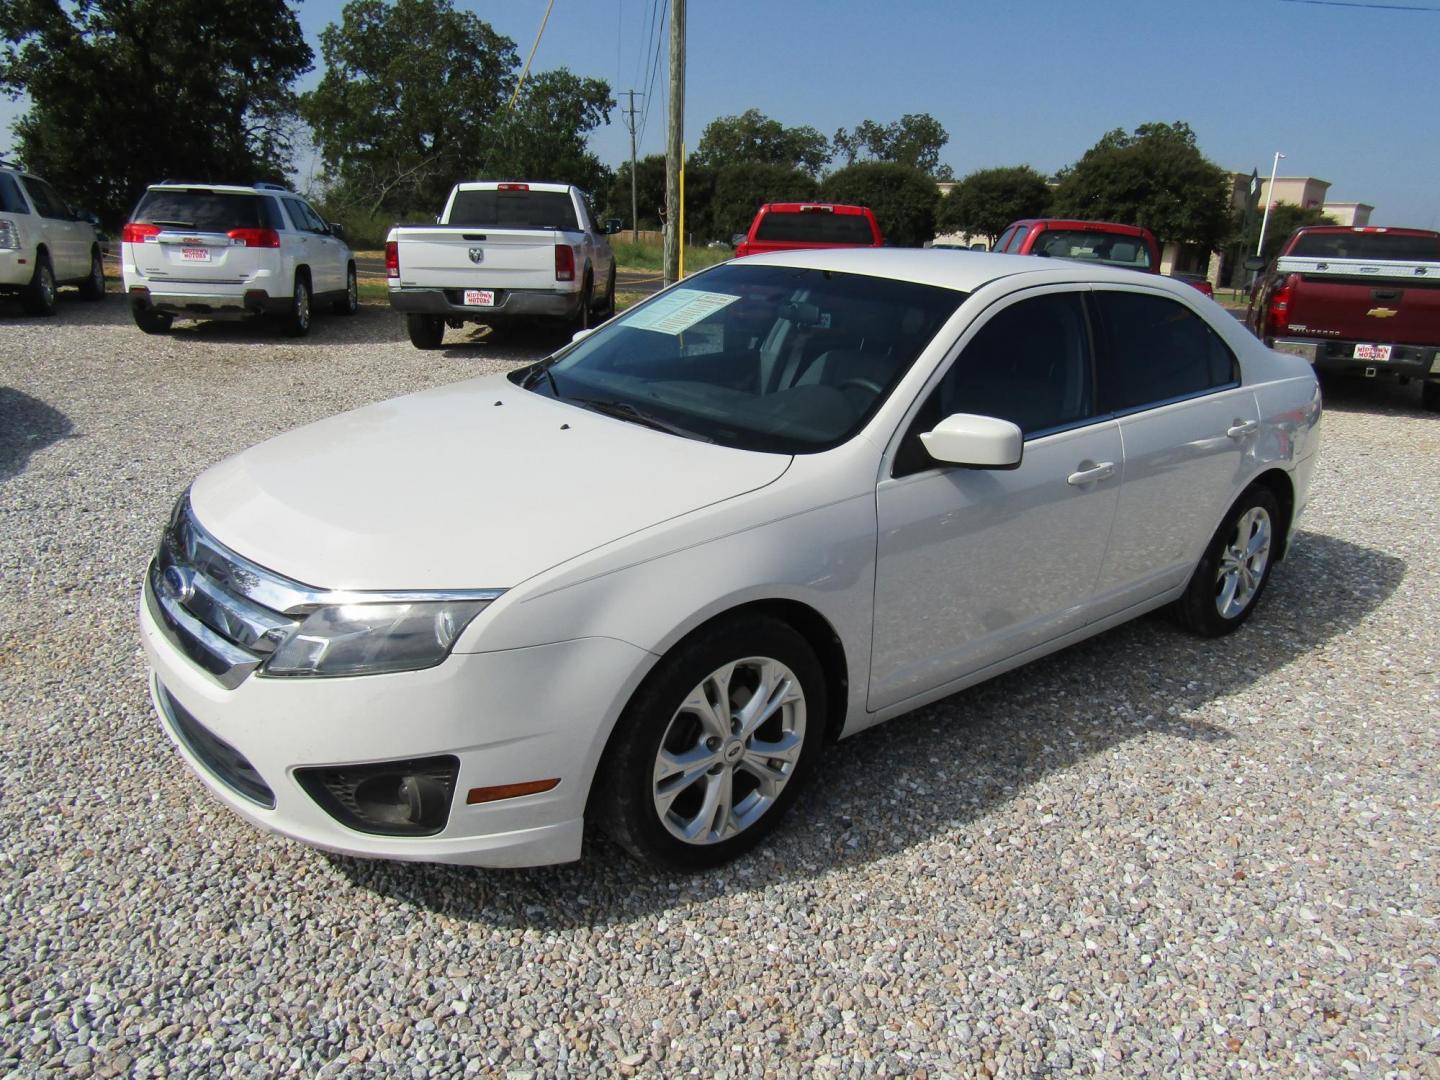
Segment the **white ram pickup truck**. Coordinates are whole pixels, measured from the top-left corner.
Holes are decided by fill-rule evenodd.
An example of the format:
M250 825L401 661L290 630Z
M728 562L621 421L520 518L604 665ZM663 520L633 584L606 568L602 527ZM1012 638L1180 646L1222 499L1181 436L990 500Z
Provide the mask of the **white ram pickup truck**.
M614 314L616 270L608 235L618 230L618 222L598 226L583 193L574 186L548 183L473 181L455 185L435 226L398 226L390 231L386 245L387 280L392 308L405 314L410 341L419 349L439 348L447 325L456 328L468 322L495 324L519 317L540 316L564 319L577 329L586 329Z

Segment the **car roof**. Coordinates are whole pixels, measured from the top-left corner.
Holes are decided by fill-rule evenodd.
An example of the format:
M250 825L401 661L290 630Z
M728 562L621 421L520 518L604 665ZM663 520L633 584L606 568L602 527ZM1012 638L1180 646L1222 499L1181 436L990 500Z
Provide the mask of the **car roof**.
M1411 237L1421 237L1440 238L1440 232L1410 228L1375 226L1311 225L1298 228L1296 233L1315 234L1346 234L1350 233L1369 234L1390 234Z
M841 248L792 250L748 256L735 262L742 264L785 266L869 275L946 288L968 293L993 280L1021 275L1043 275L1046 281L1102 282L1154 287L1166 280L1150 272L1030 255L1010 255L967 250L904 248ZM1175 281L1173 290L1191 290L1190 286Z

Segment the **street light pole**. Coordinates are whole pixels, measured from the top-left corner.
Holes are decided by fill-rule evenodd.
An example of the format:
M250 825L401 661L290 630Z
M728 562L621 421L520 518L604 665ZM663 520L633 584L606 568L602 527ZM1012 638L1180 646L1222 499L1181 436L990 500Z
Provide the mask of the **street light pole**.
M1268 187L1266 191L1266 204L1255 255L1260 256L1263 250L1263 246L1271 208L1274 202L1274 185L1278 168L1278 161L1286 156L1282 153L1276 151L1272 165L1272 170Z

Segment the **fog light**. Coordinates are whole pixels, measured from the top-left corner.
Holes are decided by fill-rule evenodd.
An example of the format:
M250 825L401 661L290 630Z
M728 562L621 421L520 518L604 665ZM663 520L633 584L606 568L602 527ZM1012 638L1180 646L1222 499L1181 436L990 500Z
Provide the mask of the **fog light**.
M297 769L296 779L315 801L341 824L357 831L381 835L432 835L441 831L447 822L460 762L452 755L362 765Z

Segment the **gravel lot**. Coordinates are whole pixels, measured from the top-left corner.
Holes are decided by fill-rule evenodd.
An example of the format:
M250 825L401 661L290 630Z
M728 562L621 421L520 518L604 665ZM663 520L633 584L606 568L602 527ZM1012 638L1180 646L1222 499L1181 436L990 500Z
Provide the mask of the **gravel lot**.
M133 613L139 577L175 495L204 466L274 433L358 404L512 365L547 350L534 334L419 353L387 310L368 305L356 319L324 318L298 343L260 325L216 324L149 339L114 296L98 307L67 299L51 321L0 308L0 1076L160 1075L803 1076L1440 1076L1440 854L1437 504L1440 500L1440 418L1420 412L1416 387L1341 385L1330 391L1323 462L1300 539L1249 627L1219 644L1201 644L1151 617L837 746L773 843L728 869L692 879L654 877L599 840L578 865L514 873L372 863L327 856L250 828L212 799L171 750L147 702Z

